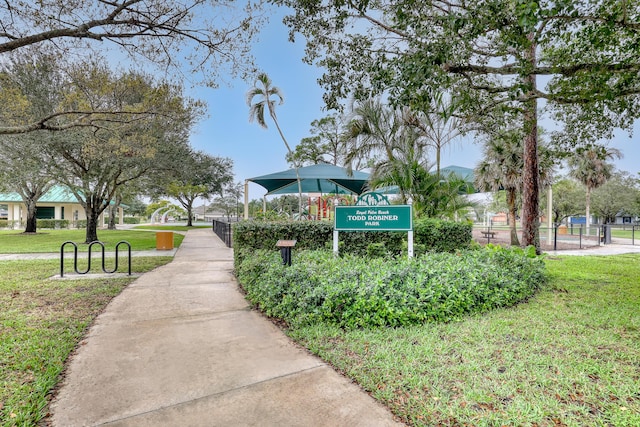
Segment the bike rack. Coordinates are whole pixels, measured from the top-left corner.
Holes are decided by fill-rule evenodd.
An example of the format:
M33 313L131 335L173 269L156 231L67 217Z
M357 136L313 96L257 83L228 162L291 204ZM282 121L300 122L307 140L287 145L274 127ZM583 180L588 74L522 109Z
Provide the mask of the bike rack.
M105 247L103 243L99 241L90 242L88 249L88 262L87 269L82 272L78 270L78 247L76 243L72 241L66 241L61 245L60 254L60 277L63 277L64 273L64 249L67 244L73 245L74 249L74 269L77 274L87 274L91 269L91 260L92 246L97 245L101 246L102 258L102 269L104 273L110 274L114 273L118 270L119 260L119 250L120 245L126 245L128 248L128 275L131 275L131 245L125 241L121 241L116 244L115 251L115 268L110 271L105 268Z

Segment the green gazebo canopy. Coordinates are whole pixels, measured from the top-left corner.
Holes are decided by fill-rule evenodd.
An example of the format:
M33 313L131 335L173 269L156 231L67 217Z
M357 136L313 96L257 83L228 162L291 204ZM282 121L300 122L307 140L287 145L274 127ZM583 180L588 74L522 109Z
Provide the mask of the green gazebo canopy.
M347 174L347 169L338 166L326 164L317 164L298 168L303 193L321 193L326 194L330 193L343 194L361 194L366 191L369 177L369 173L358 171L353 171L351 175ZM263 187L267 190L267 195L298 193L298 186L295 168L289 170L261 176L248 179L248 181L253 182Z

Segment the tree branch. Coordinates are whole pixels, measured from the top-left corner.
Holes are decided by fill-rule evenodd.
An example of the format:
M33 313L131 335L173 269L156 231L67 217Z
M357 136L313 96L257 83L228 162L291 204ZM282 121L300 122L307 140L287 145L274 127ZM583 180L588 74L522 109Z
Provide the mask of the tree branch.
M600 63L586 63L574 64L563 66L542 67L538 66L530 69L525 69L516 64L511 63L496 67L492 66L469 64L459 64L445 63L442 68L448 72L456 74L462 74L471 73L481 75L501 75L505 76L510 75L555 75L572 76L582 71L587 71L596 69L600 71L607 71L615 73L636 72L640 71L640 64L636 63L625 64L621 63L604 64Z
M121 119L117 116L129 115L146 117L157 114L149 111L142 112L120 111L67 111L54 113L32 123L20 126L16 126L0 127L0 135L23 134L38 130L61 131L79 127L89 127L100 128L99 122L130 123L143 119L139 117L134 119ZM57 118L67 116L80 116L71 122L61 124L50 124L49 122Z

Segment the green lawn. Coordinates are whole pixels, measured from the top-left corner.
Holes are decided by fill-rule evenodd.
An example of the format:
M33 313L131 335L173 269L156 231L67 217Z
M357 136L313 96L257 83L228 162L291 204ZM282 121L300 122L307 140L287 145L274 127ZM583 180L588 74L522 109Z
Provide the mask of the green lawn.
M85 229L80 230L43 230L35 234L25 234L19 231L11 230L0 230L0 253L42 253L59 252L62 244L67 241L72 241L78 244L79 251L86 251L89 246L81 243L85 241ZM124 240L130 243L133 251L156 249L155 232L140 230L98 230L98 237L105 245L107 251L114 250L117 243ZM184 238L182 234L174 233L174 246L178 247ZM68 246L64 249L71 252L74 250Z
M612 237L625 238L630 239L634 238L635 244L640 244L640 227L636 227L635 231L630 229L632 228L630 226L628 230L619 229L612 229Z
M611 257L570 257L547 259L551 281L542 292L519 306L444 324L428 324L416 327L345 331L333 327L317 326L288 331L290 335L358 383L411 426L594 426L637 427L640 423L640 254ZM58 262L52 261L0 262L0 419L3 426L33 426L47 411L48 397L57 380L65 359L82 337L87 327L113 296L119 293L131 279L53 281L47 278L57 274ZM134 271L145 271L171 259L163 258L134 259Z
M358 383L408 424L419 426L597 426L640 427L640 264L639 254L611 257L580 257L549 259L547 263L551 280L547 288L529 301L514 308L498 310L486 315L470 317L463 321L406 328L345 331L333 327L317 326L289 331L290 335Z
M51 391L58 381L68 356L85 334L87 328L113 297L120 293L134 278L87 279L69 280L49 280L59 273L59 262L55 260L35 261L0 261L0 425L4 427L13 426L33 426L46 415ZM132 259L132 272L145 272L171 261L173 257L148 257Z

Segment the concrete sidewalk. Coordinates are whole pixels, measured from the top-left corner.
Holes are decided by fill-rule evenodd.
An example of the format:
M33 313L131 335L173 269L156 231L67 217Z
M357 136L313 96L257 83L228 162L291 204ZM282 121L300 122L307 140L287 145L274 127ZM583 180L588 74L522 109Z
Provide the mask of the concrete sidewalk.
M562 250L554 251L546 251L547 254L554 256L560 256L564 255L569 256L589 256L620 255L630 253L640 253L640 245L622 244L613 243L613 244L602 245L583 249Z
M58 252L53 253L49 252L44 253L27 253L5 254L0 254L0 261L21 260L35 260L40 259L44 260L53 259L60 259L60 253ZM171 249L169 250L152 250L132 251L132 257L144 257L167 256L172 256L176 254L177 249ZM92 260L99 260L101 256L101 252L96 247L96 251L92 253ZM78 252L78 260L86 261L88 254L87 252ZM67 251L63 254L65 259L73 259L74 255L73 251ZM105 257L110 258L115 257L115 252L111 251L105 251ZM119 253L120 258L129 256L126 250L122 250Z
M382 426L398 425L386 408L319 359L293 344L277 327L250 308L240 292L232 274L232 252L208 229L190 230L171 263L143 275L116 297L98 318L72 357L62 384L51 406L51 424L58 426Z

